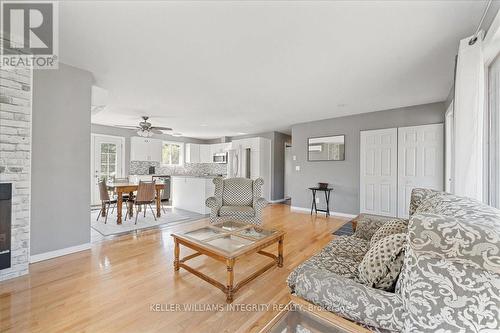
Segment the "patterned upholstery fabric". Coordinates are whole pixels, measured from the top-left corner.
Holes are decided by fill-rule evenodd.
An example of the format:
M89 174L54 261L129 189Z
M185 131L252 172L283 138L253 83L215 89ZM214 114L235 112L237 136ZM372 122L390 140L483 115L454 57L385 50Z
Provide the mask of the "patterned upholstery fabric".
M290 274L287 280L289 285L292 286L295 284L295 280L299 272L313 268L323 269L336 274L350 278L353 278L357 276L357 268L369 248L369 242L361 239L356 239L351 236L341 236L336 238L323 248L322 251L300 265Z
M253 206L253 182L251 179L243 178L233 178L224 180L222 202L222 206Z
M372 288L357 282L356 272L350 273L343 268L336 272L337 266L322 263L316 256L298 266L289 276L288 283L293 293L328 310L367 326L374 331L417 332L500 332L500 211L476 201L441 192L424 189L415 189L412 193L408 228L402 269L394 293ZM367 249L373 235L387 220L379 220L373 216L360 216L355 236L349 236L353 241L336 238L321 251L341 251L340 247L354 245L356 240L363 240ZM350 256L354 262L360 253ZM330 260L324 253L323 260Z
M422 199L410 221L408 242L400 284L401 293L407 313L404 330L410 332L416 331L420 332L439 331L457 332L500 331L500 211L474 200L445 193L433 193Z
M356 238L351 236L338 236L324 248L331 252L331 254L336 256L353 258L360 262L362 261L370 246L370 242L363 239Z
M355 237L360 238L367 240L370 240L377 230L381 227L387 222L393 220L400 220L407 224L407 220L398 218L382 216L369 214L361 214L352 221L356 221L357 223L356 229L354 235Z
M222 216L233 216L237 215L242 216L249 216L251 217L255 215L255 211L253 207L247 206L222 206L219 210L219 215Z
M422 201L426 200L426 199L444 192L435 191L437 190L435 190L422 188L416 188L412 190L412 192L410 202L409 214L410 218L415 212L417 208L421 205Z
M404 321L403 317L404 313L403 305L401 297L396 294L368 287L356 282L352 279L338 275L322 269L311 268L302 272L296 277L293 291L296 295L339 315L346 318L368 326L368 328L374 331L393 332L398 332L402 330Z
M207 198L206 205L211 208L210 219L210 223L217 223L225 221L233 220L254 224L262 224L262 212L267 203L265 199L261 197L263 181L261 178L254 180L243 178L237 178L225 179L219 178L214 178L215 190L214 196Z
M404 247L406 240L406 234L400 233L386 236L374 244L367 253L358 267L358 280L367 286L388 291L393 291L397 279L400 273L403 264L404 254Z
M387 236L395 234L403 233L407 233L407 221L402 219L391 219L382 225L373 235L370 240L370 246L374 245L380 240Z

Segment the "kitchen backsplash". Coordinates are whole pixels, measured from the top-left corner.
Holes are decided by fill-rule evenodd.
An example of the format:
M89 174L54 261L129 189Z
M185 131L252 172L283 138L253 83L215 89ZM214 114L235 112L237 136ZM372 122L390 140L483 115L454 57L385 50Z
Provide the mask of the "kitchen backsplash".
M182 166L160 166L160 162L142 161L130 161L130 175L147 175L149 170L150 165L155 167L155 174L168 175L199 175L208 174L213 175L220 174L227 175L227 164L207 163L186 163Z

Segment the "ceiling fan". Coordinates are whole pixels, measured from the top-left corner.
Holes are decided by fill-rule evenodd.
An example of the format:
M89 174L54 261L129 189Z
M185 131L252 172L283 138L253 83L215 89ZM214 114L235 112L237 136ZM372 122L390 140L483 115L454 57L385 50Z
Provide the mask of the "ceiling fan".
M162 130L163 131L172 131L172 128L166 127L156 126L152 126L152 124L148 121L149 117L147 116L142 116L143 121L139 122L139 126L116 126L123 128L136 129L139 136L146 137L150 137L154 134L163 134Z

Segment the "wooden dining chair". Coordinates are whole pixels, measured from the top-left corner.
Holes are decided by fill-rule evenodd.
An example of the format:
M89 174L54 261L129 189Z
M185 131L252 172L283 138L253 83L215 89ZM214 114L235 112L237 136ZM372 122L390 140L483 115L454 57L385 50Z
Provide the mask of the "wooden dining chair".
M117 200L115 199L110 199L109 193L107 187L106 180L103 180L98 183L99 191L100 198L102 207L99 211L98 218L97 216L97 221L98 221L104 209L106 211L105 216L105 224L107 223L107 219L109 214L109 209L112 203L113 205L113 209L111 213L112 214L113 213L116 206ZM106 208L107 205L107 210Z
M155 202L155 192L156 192L155 188L156 186L155 181L149 182L140 181L138 187L136 196L134 202L134 206L136 206L136 214L135 223L136 225L139 213L139 206L143 206L144 216L146 216L146 206L149 206L156 222L156 215L151 205Z

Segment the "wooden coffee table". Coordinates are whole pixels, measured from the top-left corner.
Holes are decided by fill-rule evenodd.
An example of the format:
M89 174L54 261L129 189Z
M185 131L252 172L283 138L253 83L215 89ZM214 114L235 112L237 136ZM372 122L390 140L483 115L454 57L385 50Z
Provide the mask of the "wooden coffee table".
M226 302L230 304L233 300L233 295L242 287L269 269L275 266L283 267L283 244L284 232L276 230L262 228L254 225L229 221L200 228L184 233L176 233L172 234L175 243L174 252L175 257L174 264L175 271L179 271L181 267L223 291L226 295ZM200 255L206 255L217 260L225 263L227 271L227 280L225 285L193 268L187 265L185 262ZM237 259L255 253L274 259L273 262L266 265L234 285L234 266ZM181 244L197 252L179 259ZM278 246L278 255L263 251L262 249L276 243Z

